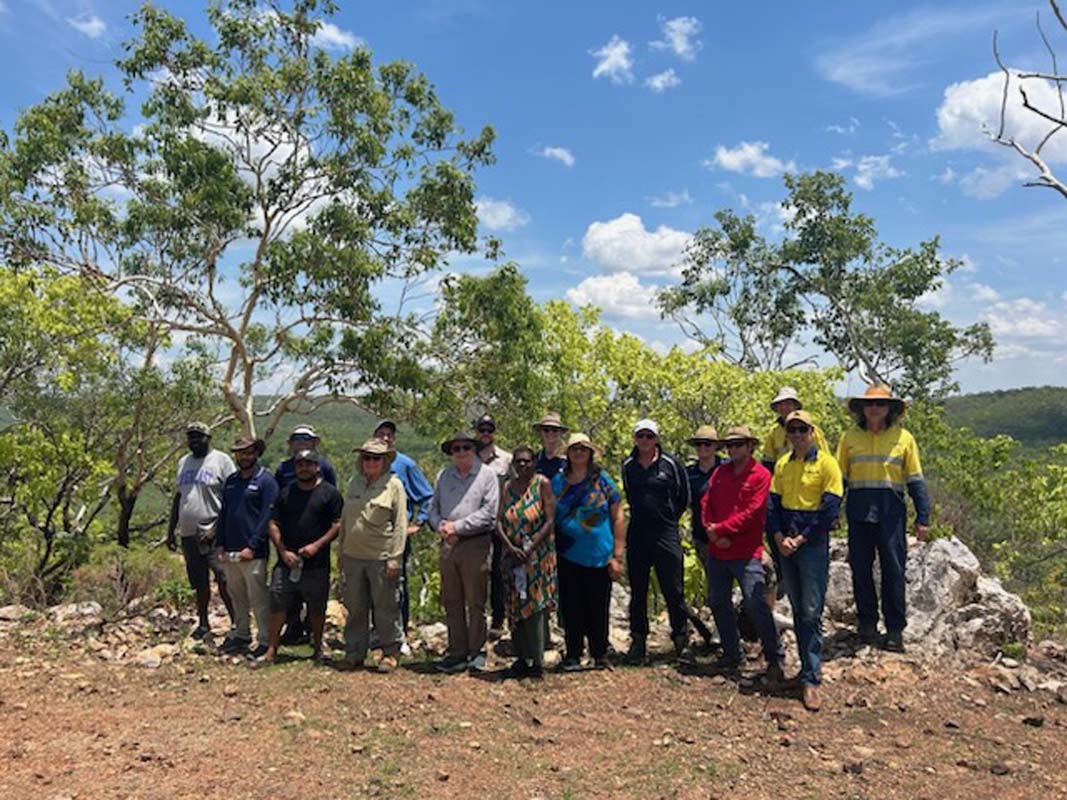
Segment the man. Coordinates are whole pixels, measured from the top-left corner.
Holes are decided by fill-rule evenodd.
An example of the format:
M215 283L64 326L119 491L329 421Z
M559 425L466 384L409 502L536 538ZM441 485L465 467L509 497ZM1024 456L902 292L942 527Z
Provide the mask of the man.
M570 429L563 425L559 414L555 412L549 412L544 415L540 421L532 426L535 433L539 435L542 442L542 448L537 457L536 472L551 479L554 475L564 470L566 466L566 460L564 444L564 435Z
M475 420L474 426L479 438L478 455L481 462L497 476L501 489L511 474L512 458L511 454L495 445L495 435L496 427L494 418L488 412ZM502 571L501 562L504 546L497 536L492 536L491 543L490 595L491 617L489 640L499 639L503 634L507 591Z
M724 441L729 460L714 470L702 501L701 518L709 542L706 569L711 607L722 642L723 654L716 666L726 669L736 669L744 660L732 600L734 580L741 586L745 612L759 634L767 667L766 678L769 685L778 686L783 680L781 645L771 610L765 601L765 581L762 555L771 473L752 457L758 442L746 425L729 429Z
M291 598L295 596L307 604L314 660L321 660L325 615L330 586L330 545L339 532L343 501L337 489L320 475L320 455L311 448L294 453L295 480L280 490L267 528L278 555L278 561L272 573L270 585L270 625L269 646L263 658L268 663L274 663L281 640L281 630Z
M430 501L433 495L433 488L414 460L405 454L397 451L391 467L391 472L396 475L403 485L407 501L407 535L401 568L400 585L402 622L406 633L408 627L410 614L410 600L408 580L408 564L412 550L410 536L416 534L427 520ZM382 419L376 427L372 436L385 442L391 450L395 450L397 431L397 424L389 419ZM402 646L402 653L410 656L410 649L405 641Z
M822 616L828 580L830 531L839 513L843 493L842 474L835 458L814 443L814 422L806 411L794 411L786 419L786 428L793 450L778 460L771 486L767 525L780 551L783 576L793 611L794 625L801 665L799 678L803 688L803 703L806 709L814 712L822 708L817 686L821 682Z
M691 533L695 554L705 566L708 556L708 541L706 532L701 520L701 504L712 473L722 460L716 451L720 445L715 427L711 425L701 425L687 443L695 448L697 457L695 461L686 466L686 470L690 491L690 511ZM715 645L714 636L696 611L689 608L687 603L687 608L691 613L690 620L709 648Z
M680 657L688 644L686 605L683 586L684 560L678 522L690 503L688 479L684 467L677 458L661 449L658 438L658 426L653 420L643 419L633 427L634 448L622 467L623 484L630 511L630 520L627 535L627 568L631 588L630 611L631 644L627 659L643 663L647 654L646 644L648 635L647 598L651 569L654 568L668 609L675 652Z
M318 451L320 439L311 425L302 424L295 427L288 438L287 443L290 457L282 461L275 470L275 478L281 491L297 480L294 455L298 452L308 450ZM308 633L303 620L303 603L300 593L289 593L290 607L286 609L286 619L284 633L280 642L287 645L300 644L308 642ZM325 482L335 487L337 483L336 471L331 463L323 456L319 455L318 475Z
M220 649L220 653L237 653L247 650L252 641L249 620L249 612L255 615L258 641L251 655L258 657L266 654L269 629L270 599L266 581L266 568L268 553L268 526L273 505L278 495L277 484L272 474L257 463L265 448L263 440L242 436L237 439L231 450L239 468L225 481L214 543L219 557L223 560L227 582L234 606L234 627Z
M438 474L429 512L428 524L440 537L441 600L445 609L449 640L447 656L436 666L440 672L453 673L466 670L483 671L486 665L485 645L487 638L485 612L490 543L494 530L499 501L499 483L495 474L474 456L478 440L473 434L458 432L441 444L442 451L450 456L452 463Z
M167 530L166 545L172 551L177 549L176 528L180 531L181 545L186 567L187 578L196 595L198 626L192 633L193 638L202 639L211 634L208 616L210 597L209 572L214 574L219 594L225 605L232 622L234 617L233 603L227 590L224 570L213 555L211 546L222 500L223 486L227 477L237 469L227 454L211 448L211 430L204 422L192 422L187 426L186 437L189 453L179 461L177 473L177 490L173 499Z

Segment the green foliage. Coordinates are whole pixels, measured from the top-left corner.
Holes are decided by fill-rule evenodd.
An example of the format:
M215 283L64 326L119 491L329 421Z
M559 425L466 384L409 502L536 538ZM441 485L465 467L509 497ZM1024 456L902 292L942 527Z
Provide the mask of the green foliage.
M1029 449L1043 449L1065 441L1067 426L1067 388L1046 386L970 394L950 398L945 401L945 414L952 424L969 428L983 438L1006 434Z
M138 598L177 600L179 595L189 598L191 594L180 558L162 549L152 550L144 547L124 548L112 543L95 546L87 562L75 569L71 577L69 595L72 601L95 600L101 604L105 618L112 619L123 614L131 601ZM179 584L187 590L183 593L177 590Z

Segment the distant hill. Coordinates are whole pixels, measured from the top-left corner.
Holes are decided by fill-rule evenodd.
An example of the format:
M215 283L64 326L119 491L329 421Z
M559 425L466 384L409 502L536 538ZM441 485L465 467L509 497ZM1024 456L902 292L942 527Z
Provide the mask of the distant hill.
M946 411L949 421L956 425L969 427L982 436L1005 434L1013 437L1028 447L1041 448L1067 442L1067 387L1044 386L969 394L949 399L946 403Z

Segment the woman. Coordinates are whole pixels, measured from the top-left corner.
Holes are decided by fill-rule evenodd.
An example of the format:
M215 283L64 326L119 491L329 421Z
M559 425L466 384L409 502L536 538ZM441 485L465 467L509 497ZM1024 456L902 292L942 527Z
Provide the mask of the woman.
M552 490L557 499L555 523L561 609L565 631L566 651L561 667L565 671L581 670L581 660L586 638L595 667L603 669L611 668L607 659L611 583L622 575L626 533L620 496L614 483L598 464L600 452L585 434L573 433L566 443L567 464L565 470L552 478Z
M378 672L392 672L397 666L403 635L399 597L399 579L405 544L407 521L406 498L403 483L389 471L396 451L381 439L370 439L357 448L356 475L349 484L344 501L339 538L343 579L343 600L347 610L347 619L344 632L346 654L342 666L345 670L363 666L369 642L368 619L373 609L374 626L380 638L383 655L377 666Z
M546 624L549 612L556 607L557 584L553 523L556 503L549 479L535 472L536 462L534 451L525 445L513 450L512 461L515 476L504 485L495 531L506 549L501 562L508 591L508 610L512 634L518 657L507 672L512 677L542 678Z
M801 665L799 678L803 688L803 704L810 712L818 711L821 706L818 688L821 681L822 617L829 572L829 532L839 512L843 492L841 474L835 459L814 443L814 422L806 411L794 411L787 416L785 429L793 450L778 459L771 484L766 528L778 547L783 578L793 611L794 625Z
M928 533L930 504L920 462L918 447L912 435L898 424L906 410L905 401L892 395L887 385L870 386L863 395L849 399L848 407L857 425L845 433L838 446L837 460L847 487L846 515L848 522L849 557L859 624L859 638L866 644L878 643L878 599L873 578L873 560L877 552L881 573L882 608L886 629L883 646L887 650L903 652L903 631L906 625L905 586L906 540L906 514L905 491L911 496L916 512L915 536L923 541Z

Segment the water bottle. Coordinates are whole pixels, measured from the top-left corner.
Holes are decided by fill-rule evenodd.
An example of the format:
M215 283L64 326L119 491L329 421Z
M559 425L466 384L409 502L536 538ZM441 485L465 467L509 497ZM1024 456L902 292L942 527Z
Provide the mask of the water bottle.
M239 562L241 559L240 555L240 551L226 551L226 557L229 562Z
M301 580L303 566L304 562L303 558L298 557L298 561L296 566L290 567L289 574L289 580L293 583L297 583Z

